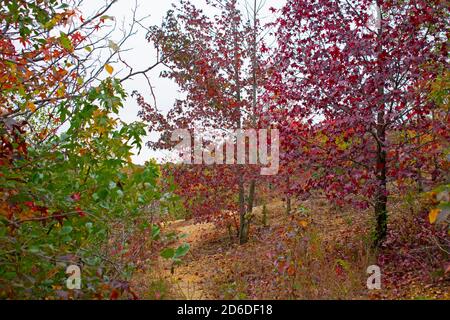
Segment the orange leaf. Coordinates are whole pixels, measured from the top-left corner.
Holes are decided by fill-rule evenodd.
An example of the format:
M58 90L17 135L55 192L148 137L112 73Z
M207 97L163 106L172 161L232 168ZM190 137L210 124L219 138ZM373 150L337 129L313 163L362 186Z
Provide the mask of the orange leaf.
M27 102L26 108L27 107L31 112L35 112L36 111L36 107L34 103L32 102Z
M308 224L307 221L303 220L301 220L300 222L299 220L299 225L303 227L304 228L306 228Z
M440 209L436 208L434 209L432 209L429 213L429 220L431 224L435 223L436 220L440 211Z
M292 265L290 265L287 270L288 275L291 276L295 275L295 271L296 271L294 266Z
M114 70L114 69L111 65L107 64L105 65L105 69L111 76L112 74Z

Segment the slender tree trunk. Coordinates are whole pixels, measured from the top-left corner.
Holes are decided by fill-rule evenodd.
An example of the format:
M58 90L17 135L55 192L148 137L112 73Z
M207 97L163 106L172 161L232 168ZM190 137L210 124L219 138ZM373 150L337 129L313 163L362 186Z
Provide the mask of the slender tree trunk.
M387 209L387 179L386 175L387 169L387 156L385 148L386 138L385 111L383 102L377 115L377 122L376 137L377 139L376 168L377 186L375 196L375 205L376 227L375 232L374 247L379 247L386 236L387 232L387 220L388 216ZM380 86L380 94L383 94L384 88Z
M254 179L250 181L250 183L248 199L247 200L247 209L244 216L241 220L240 242L240 244L245 244L248 240L248 235L250 227L251 220L251 216L253 209L256 183Z
M379 140L377 146L377 156L376 171L378 183L375 198L375 206L376 226L374 244L375 247L379 247L386 236L387 230L387 191L386 168L386 152L383 145L385 141L385 129L383 121L384 117L384 111L380 111L378 114L378 122L377 135Z
M433 156L433 160L434 168L432 174L431 179L434 185L437 181L438 181L440 169L439 168L438 158L435 156Z
M244 186L243 169L241 164L237 164L237 168L236 172L238 181L238 191L239 213L239 243L242 244L247 242L248 236L248 229L246 219L245 192ZM235 51L234 64L234 74L236 86L235 93L236 99L238 102L241 101L241 89L240 76L239 55L238 53L239 49L238 42L239 40L236 35L238 28L235 23L233 26ZM242 113L240 109L237 109L237 115L236 124L238 129L242 129ZM239 14L236 11L235 14Z
M376 221L374 247L379 247L385 238L387 233L387 221L388 217L387 208L387 179L386 175L387 169L387 156L385 148L386 138L385 107L384 99L382 98L379 111L378 111L376 119L376 139L377 141L376 168L377 186L375 196L375 213ZM379 13L379 19L378 38L381 39L382 35L382 15L380 1L376 0L377 9ZM380 84L378 89L380 97L384 97L384 83ZM376 53L380 54L383 49L380 44L380 40ZM378 72L382 73L381 68Z
M252 213L254 204L256 188L256 183L255 179L252 179L250 183L249 191L249 195L247 203L247 211L248 213Z
M257 126L256 125L256 117L257 95L257 25L258 24L257 19L258 10L257 7L257 0L254 0L253 15L253 26L252 49L252 108L253 110L251 118L253 127ZM245 197L243 183L242 181L242 192L243 193L239 192L239 201L241 210L240 235L239 239L241 244L245 244L248 240L248 236L250 227L251 219L251 215L253 210L255 195L256 185L256 181L254 178L250 181L249 192L246 210L241 208L241 195ZM246 200L242 200L243 203ZM241 186L238 187L241 189Z
M286 178L286 190L285 194L286 208L286 214L289 215L291 214L291 198L289 194L290 184L290 179L289 174Z
M438 181L440 169L439 166L438 157L435 155L433 155L433 161L434 168L431 175L431 178L433 185ZM433 123L436 121L435 116L436 118L435 113L433 109L432 114L432 119ZM433 135L433 143L437 142L436 141L436 135Z
M289 195L286 195L286 215L290 215L291 213L291 199Z
M264 202L262 209L262 223L265 228L268 224L268 217L267 206Z
M248 226L246 214L245 201L245 197L244 182L241 174L239 178L239 204L240 218L239 239L239 243L242 244L246 243L248 240Z
M424 190L423 182L422 171L420 165L421 164L417 164L416 166L417 172L417 189L419 193L422 193Z
M229 239L230 244L233 240L233 235L232 228L231 224L228 224L227 227Z
M417 187L418 192L421 193L424 191L423 179L422 172L421 163L417 158L416 160L416 167L417 173L416 177ZM417 147L421 145L420 135L417 135L417 140L416 138L417 143ZM417 115L417 122L419 125L420 120L419 115Z

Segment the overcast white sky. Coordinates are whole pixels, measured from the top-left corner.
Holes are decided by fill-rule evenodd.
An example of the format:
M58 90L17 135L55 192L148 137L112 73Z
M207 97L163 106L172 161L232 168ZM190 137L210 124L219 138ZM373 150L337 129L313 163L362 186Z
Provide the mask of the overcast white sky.
M136 70L140 70L144 69L152 64L156 61L156 52L153 47L153 45L145 40L146 31L142 29L133 38L128 41L125 49L131 49L122 56ZM158 77L163 68L156 68L149 75L157 99L158 109L166 111L171 108L176 98L181 96L176 84L170 80ZM146 22L146 27L152 25L160 25L163 18L168 10L172 8L171 5L179 0L138 0L139 7L138 14L138 18L150 15ZM124 18L126 23L131 20L132 10L135 4L135 0L119 0L110 10L109 15L114 16L117 22L122 22ZM134 80L127 81L124 85L129 95L134 89L141 93L151 102L151 97L146 79L141 76L137 76ZM137 114L139 109L136 102L130 96L126 102L124 107L120 114L120 118L127 123L139 120ZM145 146L142 150L140 154L133 157L133 162L139 164L143 164L151 158L161 160L167 155L162 151L154 151ZM105 0L87 0L81 9L84 15L87 16L105 4ZM261 17L273 17L269 12L270 7L281 8L286 0L265 0L264 9ZM205 10L206 15L213 12L207 8L205 0L191 0L195 5ZM120 38L120 32L116 33L110 40L117 42ZM152 138L155 139L157 135L148 132L147 140Z

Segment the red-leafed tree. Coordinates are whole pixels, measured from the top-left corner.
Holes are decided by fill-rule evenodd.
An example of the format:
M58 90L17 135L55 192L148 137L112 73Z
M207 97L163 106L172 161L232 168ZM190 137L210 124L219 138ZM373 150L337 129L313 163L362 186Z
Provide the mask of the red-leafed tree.
M162 136L158 142L149 144L155 148L171 148L170 136L174 129L199 129L228 131L238 129L257 128L258 123L257 118L259 83L262 74L259 49L261 45L260 33L261 27L257 17L260 5L255 1L248 20L244 20L244 15L240 12L237 0L217 1L206 1L211 8L219 13L212 18L208 17L188 1L182 0L175 10L169 11L161 27L152 27L147 38L155 45L168 69L162 75L174 80L186 95L185 99L176 101L175 105L165 116L158 112L155 106L146 103L142 97L138 95L137 99L142 108L141 117L148 122L151 130L161 132ZM178 181L178 185L197 184L204 186L202 199L214 200L213 194L223 189L232 190L237 189L240 220L239 232L241 244L247 241L256 183L256 177L253 173L252 168L236 165L229 171L214 165L209 168L190 168L198 174L179 174L175 176L186 181ZM200 201L198 209L190 206L193 212L201 212L201 216L206 216L205 210L214 215L224 208L220 208L220 203ZM186 198L196 196L185 194L189 189L198 193L201 188L188 188L183 191Z
M239 209L237 199L238 192L236 179L233 170L232 166L225 165L211 166L204 166L180 164L167 164L163 172L164 176L173 178L176 183L176 192L183 200L184 207L188 213L187 218L192 218L196 221L203 222L211 222L219 226L236 227L237 232L239 230L238 223L230 213L235 212Z
M376 217L374 245L379 246L386 234L387 226L387 202L389 182L415 181L422 184L425 177L440 166L435 161L443 150L429 138L437 132L445 132L446 121L434 121L435 106L428 98L427 83L447 67L448 8L444 1L348 0L325 1L289 0L282 10L282 14L277 23L278 52L273 61L272 81L266 86L270 91L267 121L278 121L282 136L281 142L288 146L285 156L286 161L297 161L303 164L303 169L312 171L313 175L297 192L307 192L312 189L323 189L329 197L337 202L349 201L361 206L373 205Z

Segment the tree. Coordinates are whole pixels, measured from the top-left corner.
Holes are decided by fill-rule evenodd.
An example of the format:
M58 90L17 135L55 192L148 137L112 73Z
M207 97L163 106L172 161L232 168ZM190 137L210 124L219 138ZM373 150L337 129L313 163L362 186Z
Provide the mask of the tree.
M271 115L270 120L279 122L285 139L291 146L287 154L288 159L304 161L306 169L314 171L306 189L300 187L297 192L303 192L313 189L323 189L330 198L339 203L347 201L362 207L370 204L374 207L376 222L374 245L379 246L387 232L388 182L419 176L420 161L427 164L431 162L424 150L430 144L423 136L436 129L432 116L435 105L427 99L422 85L434 77L442 65L446 66L447 52L446 47L448 27L448 9L442 1L370 1L366 0L350 1L300 1L287 1L277 25L278 53L273 62L272 80L267 86L271 93L267 100L270 105ZM411 166L411 157L419 152L418 166ZM288 135L293 132L297 132L296 136Z
M262 57L259 50L263 45L261 41L261 28L258 18L260 7L255 0L253 8L249 12L248 21L244 21L236 0L207 2L213 8L221 12L213 18L209 18L188 1L182 0L176 9L169 11L161 27L153 26L148 35L148 39L153 42L160 53L168 71L163 72L163 76L173 79L187 95L185 99L177 101L173 109L165 116L159 113L156 107L146 103L139 94L138 101L142 108L141 116L149 124L151 129L163 133L161 139L156 143L149 143L154 148L171 148L170 133L177 129L188 129L192 132L200 128L211 132L215 135L234 129L257 128L259 107L258 95L263 72L261 61ZM239 234L241 244L247 241L256 186L255 174L251 168L236 165L232 171L228 170L223 171L233 176L225 181L235 181L229 187L232 191L237 184L240 221ZM214 212L220 209L216 204ZM247 195L244 189L248 186ZM188 183L196 183L191 179Z
M114 69L109 63L122 52L119 46L134 32L124 34L124 38L117 44L112 45L107 37L95 37L96 33L112 18L106 14L115 1L108 2L91 17L85 17L64 1L52 0L48 1L2 1L0 13L0 164L0 298L117 298L121 293L136 297L128 283L134 269L144 267L143 260L156 255L152 240L158 240L159 226L149 223L148 205L160 199L161 195L158 187L159 167L151 161L143 168L131 164L132 147L140 150L145 132L144 125L138 122L126 124L116 118L126 96L121 84L122 80L112 77ZM66 266L76 264L82 268L83 291L68 291L65 286ZM96 54L106 49L108 53L104 62L96 63ZM104 69L107 73L105 78L99 79ZM126 77L137 74L131 71Z

